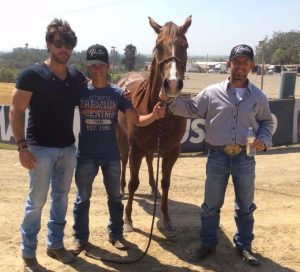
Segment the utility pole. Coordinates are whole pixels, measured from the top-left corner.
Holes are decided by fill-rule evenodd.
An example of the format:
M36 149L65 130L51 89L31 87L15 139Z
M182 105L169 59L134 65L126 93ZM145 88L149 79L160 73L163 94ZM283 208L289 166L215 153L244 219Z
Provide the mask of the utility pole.
M208 54L207 52L206 61L206 72L207 74L209 69L208 66Z
M261 88L259 89L263 90L263 86L264 70L264 41L259 41L259 47L261 50L261 62L262 66L261 71Z
M29 62L28 55L28 50L29 44L27 43L25 43L25 47L26 51L25 58L24 68L28 66L30 64L26 63Z
M112 61L111 59L112 65L112 72L114 72L115 64L116 46L111 46L111 57Z

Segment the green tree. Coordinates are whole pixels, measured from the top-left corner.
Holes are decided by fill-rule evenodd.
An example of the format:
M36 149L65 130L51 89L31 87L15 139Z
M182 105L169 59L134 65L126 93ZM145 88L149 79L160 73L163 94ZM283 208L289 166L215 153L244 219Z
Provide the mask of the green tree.
M289 62L289 53L287 49L277 49L272 55L272 63L276 64L280 64L281 65L285 64Z
M134 45L130 44L129 45L128 44L124 50L124 56L123 63L128 71L133 71L135 70L136 56L136 47Z
M136 56L136 62L135 69L138 70L145 70L145 63L147 62L151 62L152 58L152 55L145 55L138 53Z
M275 64L296 64L300 63L300 31L293 30L289 32L274 32L271 38L265 37L264 42L263 50L264 54L264 59L266 63ZM262 49L257 46L256 51L257 61L260 62L262 55Z
M0 82L5 82L10 83L15 82L19 71L18 69L8 68L3 67L1 68L0 69Z

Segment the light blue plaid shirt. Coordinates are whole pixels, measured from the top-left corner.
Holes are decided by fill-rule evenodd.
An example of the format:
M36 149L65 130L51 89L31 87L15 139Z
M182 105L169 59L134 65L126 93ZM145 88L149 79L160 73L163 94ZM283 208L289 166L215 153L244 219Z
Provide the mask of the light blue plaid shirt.
M189 118L201 118L205 119L205 126L206 134L205 141L212 145L223 145L231 143L233 144L246 145L247 132L249 127L253 127L257 138L263 142L267 147L272 145L272 133L274 124L272 118L267 97L262 91L248 81L247 89L240 102L237 97L235 88L231 86L228 80L209 86L192 99L177 98L169 105L169 109L175 114L181 116Z

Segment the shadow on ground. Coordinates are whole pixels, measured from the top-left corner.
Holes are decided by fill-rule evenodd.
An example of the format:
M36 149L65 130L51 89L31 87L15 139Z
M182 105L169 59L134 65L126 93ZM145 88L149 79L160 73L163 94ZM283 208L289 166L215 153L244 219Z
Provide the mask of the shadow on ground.
M254 268L244 263L241 258L237 255L232 242L232 238L227 236L227 235L221 227L219 230L219 244L216 253L199 263L192 262L190 259L192 253L199 244L199 206L182 202L174 201L169 198L169 211L172 218L173 225L177 227L173 233L160 231L163 237L154 235L152 237L153 241L155 241L165 250L175 255L181 260L189 264L198 266L206 269L210 271L221 272L226 272L241 271L246 272L250 271L263 272L269 271L284 272L294 272L294 270L285 267L259 254L256 255L262 260L262 265ZM145 212L152 216L153 212L153 207L152 196L141 194L135 194L135 201L143 208ZM149 239L149 233L146 233L138 229L134 229L134 231L143 235ZM157 212L156 217L159 218L159 206L157 203ZM189 225L185 224L189 221ZM167 270L170 271L177 271L175 270ZM150 217L149 222L152 221ZM181 269L180 271L186 271Z

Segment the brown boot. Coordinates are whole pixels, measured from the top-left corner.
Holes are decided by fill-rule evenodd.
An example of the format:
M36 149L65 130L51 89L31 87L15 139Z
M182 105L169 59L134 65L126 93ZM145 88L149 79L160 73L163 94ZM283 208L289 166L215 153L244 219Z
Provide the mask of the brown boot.
M195 262L199 262L206 258L207 257L215 253L216 249L215 247L210 247L202 245L196 249L193 254L191 258L191 260Z
M52 258L56 259L61 262L67 264L65 263L70 263L74 261L75 261L75 257L71 252L67 250L63 247L62 248L56 249L51 248L47 248L47 255Z
M22 257L23 259L24 268L23 271L26 272L40 272L44 271L42 267L39 264L36 258L35 257L33 258L28 258Z
M118 238L114 238L110 237L109 240L110 243L118 249L121 250L128 250L130 247L130 245L128 241L123 238L125 237Z
M88 243L89 242L86 242L74 241L72 249L69 251L71 251L73 255L77 256L78 255L87 247Z
M253 254L251 250L243 249L236 248L237 254L242 257L242 260L246 263L252 266L259 266L260 264L260 260Z

